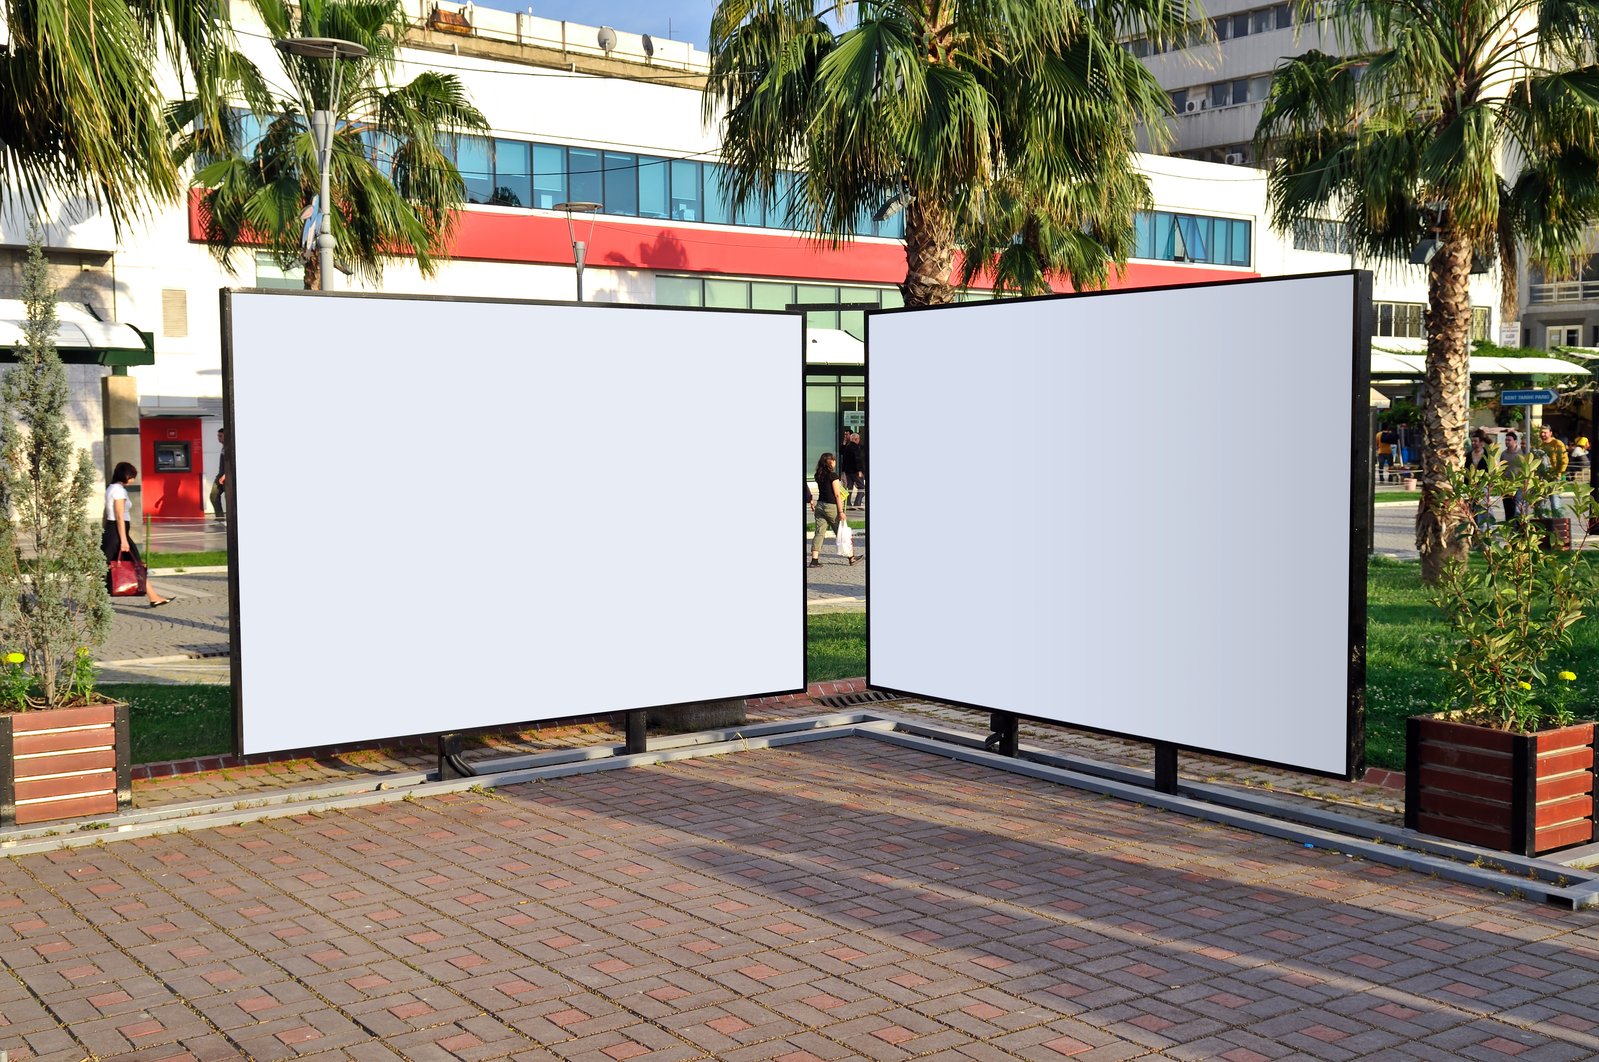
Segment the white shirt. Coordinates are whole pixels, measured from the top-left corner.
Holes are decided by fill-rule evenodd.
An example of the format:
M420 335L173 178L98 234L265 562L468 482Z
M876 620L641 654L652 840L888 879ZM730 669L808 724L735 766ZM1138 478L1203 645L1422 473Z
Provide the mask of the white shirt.
M131 506L128 493L124 484L120 483L113 483L106 489L106 521L116 522L115 502L118 498L124 502L123 510L125 518L131 523Z

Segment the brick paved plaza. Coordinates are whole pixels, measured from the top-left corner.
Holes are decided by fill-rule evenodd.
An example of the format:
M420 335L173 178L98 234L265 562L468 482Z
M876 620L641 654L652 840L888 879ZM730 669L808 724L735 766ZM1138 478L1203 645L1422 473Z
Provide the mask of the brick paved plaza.
M804 1059L997 1058L1589 1058L1599 1054L1599 915L1557 910L863 739L760 751L0 860L0 1045L12 1058L369 1058Z

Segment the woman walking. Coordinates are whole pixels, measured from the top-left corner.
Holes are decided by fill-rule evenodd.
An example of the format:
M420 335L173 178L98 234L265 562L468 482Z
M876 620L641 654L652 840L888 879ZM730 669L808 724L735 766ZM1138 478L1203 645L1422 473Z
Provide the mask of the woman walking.
M138 473L134 465L125 461L117 464L113 471L112 480L106 491L106 514L103 526L102 549L108 564L126 555L136 564L141 559L129 527L129 497L127 485L137 478ZM168 604L171 599L159 596L147 579L145 592L151 608Z
M829 452L821 455L816 468L815 477L818 492L812 507L815 519L809 567L815 568L821 566L820 558L825 531L830 527L837 536L845 510L845 495L837 474L835 456ZM862 555L854 552L848 559L851 565L858 563Z

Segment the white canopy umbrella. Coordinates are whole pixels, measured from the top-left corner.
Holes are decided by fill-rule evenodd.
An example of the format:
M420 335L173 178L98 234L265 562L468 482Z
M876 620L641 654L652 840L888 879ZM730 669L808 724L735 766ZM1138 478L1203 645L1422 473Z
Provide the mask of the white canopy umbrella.
M1472 354L1469 358L1469 371L1472 376L1573 375L1591 375L1590 371L1579 364L1552 357L1501 357ZM1425 370L1425 355L1377 350L1372 353L1371 375L1377 377L1421 378Z
M842 365L861 366L865 363L863 342L847 332L839 329L807 328L806 363L812 365Z

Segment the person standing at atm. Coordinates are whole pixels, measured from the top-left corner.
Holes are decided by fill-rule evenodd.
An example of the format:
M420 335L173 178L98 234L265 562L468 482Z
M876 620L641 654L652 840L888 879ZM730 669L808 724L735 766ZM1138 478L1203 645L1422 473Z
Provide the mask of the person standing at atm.
M113 470L112 481L106 491L106 509L102 538L102 549L108 564L125 555L137 564L141 559L130 529L130 505L127 485L137 478L137 468L132 464L125 461L117 464ZM150 607L158 607L169 603L171 599L159 595L150 582L145 580L145 591Z
M219 522L226 520L225 505L225 488L229 473L228 454L225 438L225 429L221 428L217 429L217 439L220 447L217 470L209 495L215 517Z

